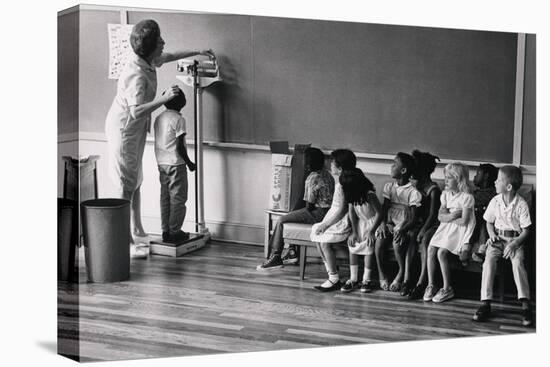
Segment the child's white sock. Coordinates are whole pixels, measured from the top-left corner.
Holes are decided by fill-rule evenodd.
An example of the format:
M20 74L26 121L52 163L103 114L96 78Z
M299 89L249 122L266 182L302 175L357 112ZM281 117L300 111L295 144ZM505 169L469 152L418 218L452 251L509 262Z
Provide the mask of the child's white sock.
M328 275L329 277L321 286L321 287L326 288L332 287L333 285L339 281L339 277L338 273L334 273L334 274L329 273Z
M353 282L357 282L358 278L358 265L350 265L350 280Z
M372 278L372 269L369 269L365 267L364 269L363 278L363 282L366 282L371 280Z

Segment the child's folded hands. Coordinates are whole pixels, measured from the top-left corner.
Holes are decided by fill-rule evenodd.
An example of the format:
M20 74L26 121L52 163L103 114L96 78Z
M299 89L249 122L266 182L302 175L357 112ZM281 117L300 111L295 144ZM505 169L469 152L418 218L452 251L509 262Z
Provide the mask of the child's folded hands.
M357 235L354 233L353 233L348 237L347 242L348 246L351 247L355 247L355 245L357 241Z
M389 234L389 230L386 224L384 223L382 223L377 229L375 233L376 237L377 238L381 239L385 239Z
M494 234L495 235L490 235L487 241L486 242L487 245L493 245L493 244L501 241L501 239L498 235Z
M321 225L317 226L315 233L317 235L321 235L326 229L326 228L323 224L319 224Z
M371 231L370 230L367 234L367 239L366 237L367 245L368 247L372 247L375 245L376 239L376 234Z

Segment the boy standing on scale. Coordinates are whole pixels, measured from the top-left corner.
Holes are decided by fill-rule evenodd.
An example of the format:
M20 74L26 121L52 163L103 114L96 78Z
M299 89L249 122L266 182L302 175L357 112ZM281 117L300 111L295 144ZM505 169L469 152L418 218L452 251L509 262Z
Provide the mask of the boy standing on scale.
M181 243L189 238L189 233L181 230L186 214L186 204L188 192L187 166L190 171L195 171L196 166L188 156L185 142L186 128L185 119L181 116L180 111L186 104L186 99L182 90L178 88L178 92L172 99L165 103L166 110L156 118L154 127L155 135L155 154L158 166L161 188L160 205L161 209L162 241L169 243Z

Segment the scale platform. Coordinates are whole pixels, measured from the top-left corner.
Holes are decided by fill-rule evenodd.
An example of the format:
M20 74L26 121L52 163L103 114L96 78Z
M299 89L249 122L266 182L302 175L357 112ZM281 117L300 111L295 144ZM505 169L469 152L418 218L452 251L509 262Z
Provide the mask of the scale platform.
M186 240L177 244L171 243L162 242L162 236L151 236L152 240L150 242L150 254L166 256L173 257L179 257L183 255L201 248L204 247L210 238L210 233L204 234L190 233L190 237Z

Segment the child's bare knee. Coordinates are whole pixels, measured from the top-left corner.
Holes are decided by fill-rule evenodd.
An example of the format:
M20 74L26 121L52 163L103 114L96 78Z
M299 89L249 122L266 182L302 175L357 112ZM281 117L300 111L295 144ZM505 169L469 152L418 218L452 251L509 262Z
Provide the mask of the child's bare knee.
M319 245L322 251L326 251L330 249L330 243L320 243L320 245Z
M444 260L446 259L449 252L449 251L443 248L439 248L437 254L439 261Z
M438 248L437 247L429 246L428 249L428 255L431 257L437 256L438 250Z

